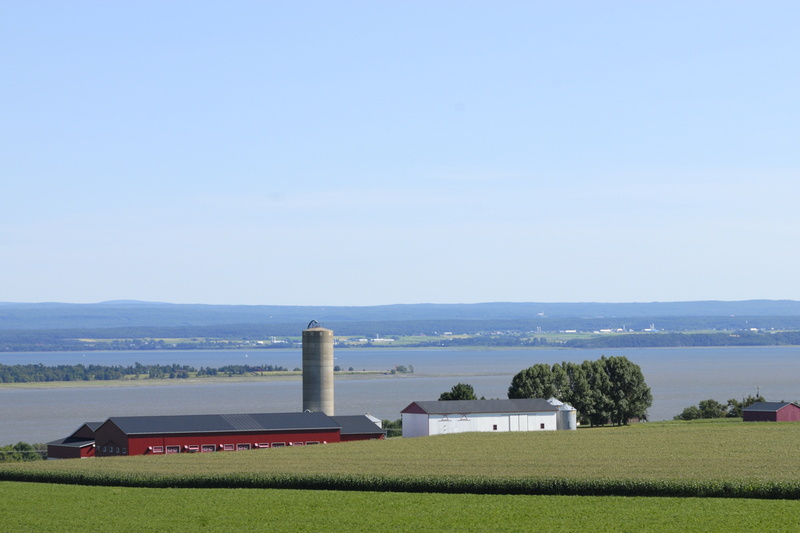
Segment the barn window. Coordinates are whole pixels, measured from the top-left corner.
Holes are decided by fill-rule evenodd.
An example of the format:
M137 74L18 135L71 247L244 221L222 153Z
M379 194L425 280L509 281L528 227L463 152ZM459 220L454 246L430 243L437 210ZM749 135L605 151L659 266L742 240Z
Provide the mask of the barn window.
M237 444L236 449L239 450L249 450L251 449L251 445L249 443L245 444L240 444Z
M152 452L155 453L164 453L164 447L162 446L153 446L152 448Z
M225 451L234 451L235 448L233 444L224 444L220 447Z
M540 424L540 429L545 429L545 424L543 423Z
M257 448L268 448L270 447L269 443L259 443L254 446Z
M114 453L119 454L120 452L120 448L118 447L116 447L116 452Z
M127 450L124 446L122 449L122 453L123 455L127 455Z
M102 448L102 452L106 452L107 448L108 447L104 446Z
M186 452L190 452L194 453L199 452L199 446L197 445L188 445L184 448L188 451Z
M271 444L272 449L273 448L276 448L285 447L287 443L283 442L275 442Z
M319 441L308 441L307 440L306 445L314 445L319 444Z
M180 451L180 446L166 446L166 453L168 454L175 453L179 453Z
M201 452L212 452L216 451L216 446L213 444L203 444L201 448Z
M495 431L499 428L498 427L495 423L493 426L493 430Z

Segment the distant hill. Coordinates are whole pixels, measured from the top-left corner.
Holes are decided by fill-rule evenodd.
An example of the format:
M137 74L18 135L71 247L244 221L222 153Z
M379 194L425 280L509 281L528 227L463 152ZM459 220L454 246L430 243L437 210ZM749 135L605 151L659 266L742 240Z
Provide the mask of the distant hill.
M29 330L105 328L220 326L233 324L290 325L294 331L301 331L313 318L322 325L358 322L387 323L395 322L416 323L426 322L453 323L464 321L475 321L499 323L524 320L535 325L537 321L550 322L574 319L599 324L629 318L639 323L661 319L713 317L800 317L800 302L789 300L749 300L739 301L652 302L648 303L495 303L461 304L402 304L378 306L307 306L174 304L133 301L115 301L90 304L40 303L0 303L0 330Z

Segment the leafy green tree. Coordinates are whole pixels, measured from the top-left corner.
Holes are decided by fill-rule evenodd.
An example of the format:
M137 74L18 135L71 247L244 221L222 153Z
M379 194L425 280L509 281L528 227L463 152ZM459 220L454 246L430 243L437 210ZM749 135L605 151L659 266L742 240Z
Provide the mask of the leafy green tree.
M382 427L387 430L387 437L398 437L402 436L402 418L393 421L387 420L382 420Z
M602 356L600 360L604 367L609 381L610 386L606 393L611 402L610 411L611 421L619 425L624 424L633 418L645 418L647 410L652 404L652 394L644 379L640 367L623 356L614 356L608 357Z
M606 373L605 368L601 360L591 361L586 360L582 363L581 367L586 376L588 384L588 390L585 398L586 406L586 410L581 417L590 423L591 426L606 425L611 418L612 400L608 393L611 387L609 377Z
M475 400L477 399L472 386L468 384L459 383L452 387L451 391L442 393L439 398L439 401L458 400Z
M674 417L675 420L685 420L704 419L721 418L725 417L732 418L738 418L742 417L742 409L757 402L766 401L760 395L754 396L749 395L740 402L735 399L729 399L725 405L713 399L700 401L698 405L685 408L682 413Z
M584 366L580 364L569 362L562 362L561 367L564 371L566 376L565 382L562 388L562 395L559 399L569 404L575 408L581 419L582 423L589 423L587 414L593 410L593 397L591 389Z
M558 381L563 377L560 373L557 377L550 366L545 364L536 364L521 371L514 376L508 391L508 398L512 399L521 398L542 398L559 397L561 392L558 388Z
M749 395L740 402L735 399L729 399L727 403L728 409L727 417L736 418L741 418L743 415L743 409L755 403L766 401L759 393L755 396Z
M46 449L46 445L42 444L32 445L25 442L18 442L17 444L0 447L0 462L25 462L42 460L44 456L41 450Z
M673 418L676 420L694 420L702 418L700 409L696 406L691 406L686 408L678 415Z
M698 406L702 419L722 418L726 416L728 408L726 404L723 404L713 399L708 399L699 402Z
M652 403L652 394L644 379L640 367L624 357L603 357L595 361L585 361L580 365L565 362L551 366L544 364L536 364L517 373L512 379L508 392L508 398L546 398L554 397L571 405L578 411L581 421L593 425L603 425L609 422L624 424L633 418L643 418Z

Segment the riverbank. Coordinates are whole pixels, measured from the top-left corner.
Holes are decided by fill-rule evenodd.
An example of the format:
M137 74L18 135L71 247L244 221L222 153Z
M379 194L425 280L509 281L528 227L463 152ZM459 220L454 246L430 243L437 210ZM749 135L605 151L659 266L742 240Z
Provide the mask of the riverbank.
M271 372L258 375L232 376L215 376L193 377L180 379L143 377L114 380L64 381L13 383L0 383L0 389L47 389L72 388L144 387L161 386L182 386L208 384L228 384L262 382L300 381L303 373L295 370L286 372ZM335 380L342 380L372 379L381 377L392 378L411 377L415 374L403 373L394 373L383 371L346 371L335 373Z

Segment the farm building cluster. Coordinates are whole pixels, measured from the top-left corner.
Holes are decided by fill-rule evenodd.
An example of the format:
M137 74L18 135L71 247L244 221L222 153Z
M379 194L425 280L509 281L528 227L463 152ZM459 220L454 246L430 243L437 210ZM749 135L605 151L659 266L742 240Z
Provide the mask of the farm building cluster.
M86 422L67 437L48 443L48 457L52 459L235 451L333 443L362 440L383 439L387 436L380 420L369 415L334 416L333 395L333 331L318 327L314 320L303 333L303 411L294 413L223 414L112 417L102 422ZM577 429L577 414L574 408L553 398L541 399L414 401L401 411L404 438L467 432L518 432L572 430ZM800 421L800 407L792 403L780 402L760 402L743 409L744 421Z

